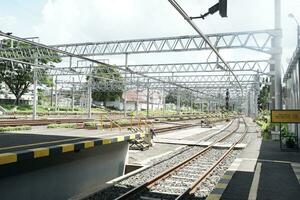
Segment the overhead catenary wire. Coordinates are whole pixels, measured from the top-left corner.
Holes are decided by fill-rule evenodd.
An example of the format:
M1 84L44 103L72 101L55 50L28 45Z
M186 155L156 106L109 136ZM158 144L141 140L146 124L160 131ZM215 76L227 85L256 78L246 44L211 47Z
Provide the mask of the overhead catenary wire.
M242 94L243 94L243 89L238 79L234 73L231 69L229 65L225 60L220 54L218 50L216 48L210 41L202 32L192 20L179 4L174 0L168 0L170 3L182 16L192 27L203 39L208 45L215 53L218 57L224 64L226 68L227 69L223 68L225 71L229 71L233 76L238 84Z

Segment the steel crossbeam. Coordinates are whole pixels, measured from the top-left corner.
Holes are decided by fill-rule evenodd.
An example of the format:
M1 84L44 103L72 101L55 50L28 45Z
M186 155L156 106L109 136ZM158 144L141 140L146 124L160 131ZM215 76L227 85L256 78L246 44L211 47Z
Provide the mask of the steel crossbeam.
M167 37L144 39L125 40L102 42L98 42L66 44L55 45L51 46L59 49L76 54L87 56L106 55L124 54L153 53L186 51L205 50L211 50L200 36L196 35L186 35L188 36ZM217 49L230 48L246 48L262 52L267 53L271 50L271 40L277 32L274 30L258 30L260 31L237 32L226 33L210 34L207 35L209 39Z
M235 81L232 76L227 74L219 75L213 75L215 74L209 75L204 75L198 74L200 75L184 75L164 76L155 76L159 79L165 82L186 83L196 82L199 83L207 83L226 82L231 82L236 85ZM250 74L252 75L244 74L237 74L236 76L239 82L240 81L252 81L256 75ZM134 77L131 79L137 79L141 82L147 82L145 78L141 77Z
M216 62L199 62L195 63L178 63L156 64L152 64L130 65L126 66L133 71L144 74L153 74L160 73L158 74L167 73L183 73L206 72L220 72L224 71L218 66L220 65ZM245 61L230 61L228 62L233 72L249 72L249 74L254 73L258 73L267 75L269 73L271 60L247 60ZM72 71L82 74L86 74L90 73L91 66L80 66L78 67L66 67L54 68L48 71L49 75L73 75ZM101 69L94 65L93 69ZM125 66L119 66L124 67Z
M209 46L204 41L200 36L196 35L186 35L188 36L167 37L144 39L123 40L115 41L99 42L77 43L69 44L49 45L49 47L73 54L83 56L91 56L112 55L129 54L152 53L178 52L189 51L210 50ZM238 32L211 34L207 35L209 39L216 48L223 49L244 48L270 54L272 53L272 47L271 40L278 34L276 30L260 30L258 31ZM58 55L63 57L68 55L38 46L32 46L29 48L21 48L17 47L9 49L1 49L0 45L0 56L8 58L23 59L34 58L34 54L39 58L48 58L58 54Z

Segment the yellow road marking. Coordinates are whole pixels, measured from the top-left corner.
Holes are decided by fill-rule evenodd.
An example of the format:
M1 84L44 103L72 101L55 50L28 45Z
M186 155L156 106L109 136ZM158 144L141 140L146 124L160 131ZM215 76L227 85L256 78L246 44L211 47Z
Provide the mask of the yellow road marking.
M219 194L211 194L205 199L208 200L219 200L221 197L221 195Z
M104 139L103 142L103 144L110 144L111 143L111 139Z
M221 178L223 179L227 179L228 180L232 178L232 175L225 175Z
M130 140L132 140L136 138L136 135L134 134L130 134Z
M0 154L0 165L6 164L10 163L17 162L17 155L13 153L2 153L4 154Z
M32 149L32 150L34 153L34 158L38 158L42 157L49 156L49 149L47 148L35 148L37 149Z
M69 152L73 152L74 150L74 144L66 144L62 145L58 145L62 147L62 152L64 153Z
M125 140L124 136L118 136L117 138L117 142L120 142Z
M223 183L219 183L216 185L216 189L217 188L225 189L227 186L228 185Z
M85 149L90 148L94 147L94 141L84 141L84 148L87 148Z

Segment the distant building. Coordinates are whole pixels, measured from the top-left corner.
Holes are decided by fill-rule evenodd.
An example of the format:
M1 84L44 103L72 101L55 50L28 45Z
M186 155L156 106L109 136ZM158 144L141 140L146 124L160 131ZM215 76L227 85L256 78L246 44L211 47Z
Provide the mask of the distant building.
M137 101L138 103L138 110L146 110L147 108L147 90L143 90L138 92L138 95L136 90L130 90L123 93L122 98L117 99L114 101L106 101L105 104L106 107L110 107L119 110L124 110L123 105L123 103L126 96L126 110L131 111L132 111L136 110L137 106ZM160 92L158 91L150 91L149 100L149 108L152 109L161 109L163 106L162 96Z
M0 95L0 103L7 104L12 104L14 103L16 99L14 94L10 92L9 88L3 83L1 83ZM33 98L33 94L31 88L29 88L29 92L28 92L21 96L20 103L23 104L32 104Z

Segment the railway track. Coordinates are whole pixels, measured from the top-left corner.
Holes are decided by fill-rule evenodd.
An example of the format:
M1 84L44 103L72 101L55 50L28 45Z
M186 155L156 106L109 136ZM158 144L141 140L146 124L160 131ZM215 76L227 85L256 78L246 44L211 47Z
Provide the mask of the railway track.
M75 119L46 119L28 120L4 120L0 121L0 127L11 126L29 125L34 126L43 125L47 125L55 123L55 124L64 123L81 123L89 121L93 121L90 119L79 119L73 118Z
M176 199L176 200L189 198L196 191L195 189L218 165L234 148L243 138L236 142L227 150L219 150L212 148L216 143L221 142L225 140L235 132L239 129L239 122L237 128L231 131L221 138L214 142L210 145L191 157L175 166L167 170L161 174L147 182L131 190L117 198L114 200L135 199ZM246 128L243 136L244 137L246 133Z
M192 127L197 126L199 126L199 124L184 124L182 125L172 126L168 127L156 128L155 131L156 133L160 133L176 130L183 129Z
M205 148L195 147L190 147L190 149L185 149L183 153L178 153L171 158L171 160L178 156L178 157L183 156L180 162L172 163L166 167L162 164L166 164L164 160L159 163L160 167L164 169L163 171L158 168L160 174L153 178L153 174L159 174L154 172L153 172L151 177L151 173L145 174L131 178L132 180L122 180L119 185L113 189L113 192L109 190L101 196L101 194L87 199L113 199L117 200L128 199L143 199L147 200L154 199L186 199L193 196L196 191L198 191L197 186L203 183L205 180L233 150L236 145L245 137L247 131L247 127L244 120L242 121L245 125L245 129L238 140L233 143L229 148L219 149L213 148L216 143L224 141L236 132L240 127L240 123L236 123L237 127L232 127L227 130L227 133L210 145ZM134 181L138 182L133 186L126 189L124 185L133 185L126 182ZM109 193L114 194L109 197ZM190 150L194 148L194 152ZM147 180L144 182L140 180Z

